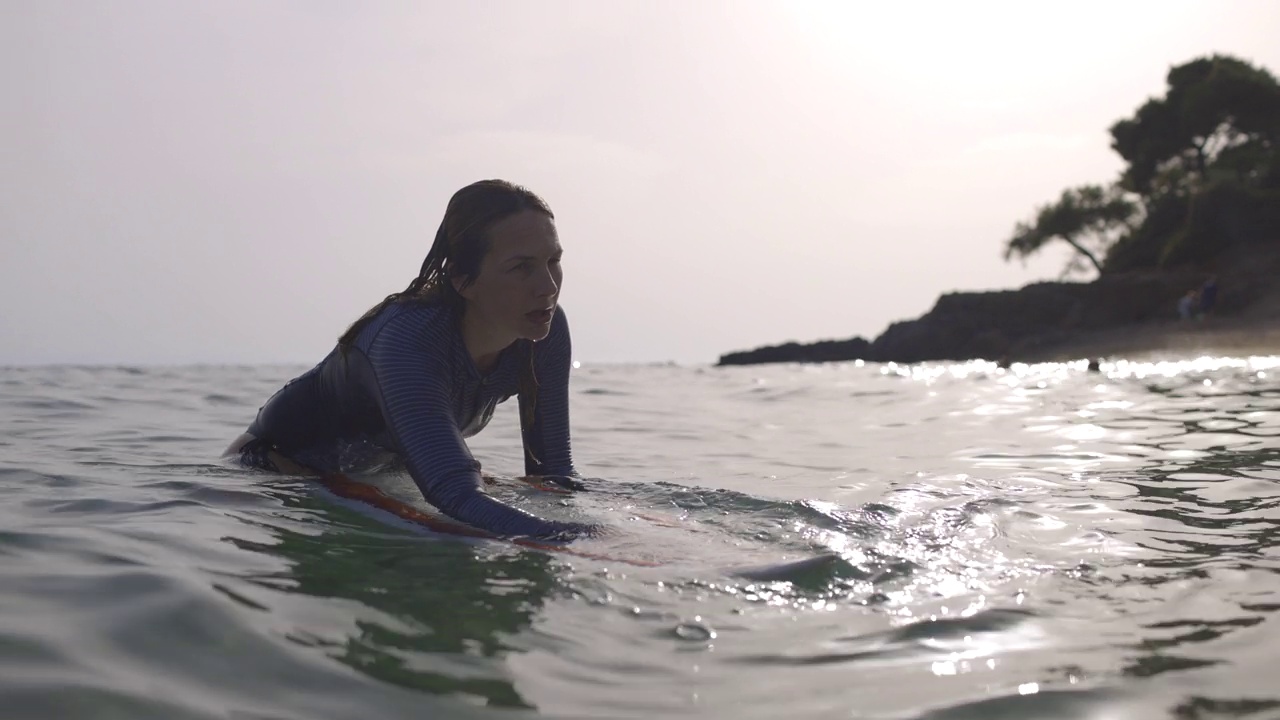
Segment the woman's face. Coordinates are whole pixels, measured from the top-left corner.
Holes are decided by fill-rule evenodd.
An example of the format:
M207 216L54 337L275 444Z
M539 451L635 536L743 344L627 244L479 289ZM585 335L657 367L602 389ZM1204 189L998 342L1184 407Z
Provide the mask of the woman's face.
M549 332L562 281L561 249L553 220L542 212L526 210L495 223L488 230L490 246L472 283L459 291L467 303L467 314L471 320L481 322L493 336L539 340L545 338ZM462 282L455 280L455 288Z

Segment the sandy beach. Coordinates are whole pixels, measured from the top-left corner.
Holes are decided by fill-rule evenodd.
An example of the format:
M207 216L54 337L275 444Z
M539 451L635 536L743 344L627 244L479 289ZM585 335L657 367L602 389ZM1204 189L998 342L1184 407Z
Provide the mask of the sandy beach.
M1023 361L1061 361L1084 358L1146 360L1183 359L1208 355L1237 357L1260 356L1280 356L1280 319L1240 319L1205 318L1207 319L1152 323L1092 333L1053 347L1028 353L1016 359Z

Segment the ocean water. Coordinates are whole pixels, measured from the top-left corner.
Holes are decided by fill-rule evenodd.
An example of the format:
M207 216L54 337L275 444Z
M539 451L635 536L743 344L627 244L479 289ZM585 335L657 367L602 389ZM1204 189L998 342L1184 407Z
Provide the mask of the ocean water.
M1203 359L1172 362L996 367L990 364L763 366L752 367L584 366L573 374L573 420L576 463L600 488L568 499L505 483L492 492L546 516L595 518L614 528L608 536L570 546L609 560L431 534L324 492L308 480L247 471L217 458L267 396L304 367L41 367L0 369L0 718L270 719L586 717L881 718L1280 718L1280 358ZM510 476L521 469L514 407L502 406L491 427L470 443L487 472ZM742 574L741 569L825 556L830 560L775 576ZM388 471L367 480L402 493L410 481Z

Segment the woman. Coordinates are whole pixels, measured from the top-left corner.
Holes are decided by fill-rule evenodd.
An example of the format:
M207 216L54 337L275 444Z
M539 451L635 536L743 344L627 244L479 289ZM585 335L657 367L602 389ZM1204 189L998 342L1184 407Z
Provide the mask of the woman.
M254 421L227 451L255 468L299 474L324 474L374 466L391 454L402 462L429 502L453 518L500 535L564 539L595 532L599 526L543 520L491 498L481 490L480 468L463 441L486 427L497 404L518 395L527 475L555 476L559 484L580 489L570 455L568 393L571 344L567 320L557 304L562 278L561 251L551 209L531 191L504 181L490 179L467 186L453 196L420 273L405 290L390 295L353 324L321 364L287 384L263 405Z

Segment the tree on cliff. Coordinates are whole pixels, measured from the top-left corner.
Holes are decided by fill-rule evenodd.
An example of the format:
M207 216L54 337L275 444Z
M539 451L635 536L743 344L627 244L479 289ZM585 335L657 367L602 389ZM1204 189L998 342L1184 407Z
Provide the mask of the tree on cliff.
M1193 191L1210 179L1211 169L1221 160L1227 160L1235 174L1243 178L1259 166L1265 166L1280 140L1280 85L1268 71L1229 56L1215 56L1197 59L1171 69L1167 77L1168 89L1164 97L1149 99L1131 118L1120 120L1111 127L1112 147L1128 164L1120 179L1120 186L1152 199L1166 192Z
M1063 275L1091 266L1099 272L1162 264L1214 252L1210 246L1188 255L1187 243L1222 243L1225 236L1238 234L1218 232L1201 220L1196 234L1186 232L1201 195L1212 189L1217 200L1212 217L1231 218L1239 211L1251 213L1250 226L1260 228L1274 223L1265 213L1250 208L1267 208L1280 187L1280 83L1266 70L1229 56L1213 55L1173 67L1168 74L1166 95L1148 100L1131 116L1111 126L1112 148L1128 163L1119 180L1109 187L1089 186L1067 190L1056 202L1038 208L1033 221L1018 223L1005 247L1004 256L1025 258L1055 239L1065 241L1076 250ZM1223 184L1239 190L1222 191ZM1173 251L1175 242L1184 250Z
M1066 242L1076 251L1063 274L1068 274L1083 269L1085 259L1101 274L1103 268L1097 253L1106 249L1130 224L1140 211L1137 204L1118 189L1089 185L1064 191L1058 201L1039 208L1033 223L1019 222L1015 228L1013 237L1007 242L1004 255L1006 260L1014 256L1023 258L1036 252L1049 242L1058 239Z

